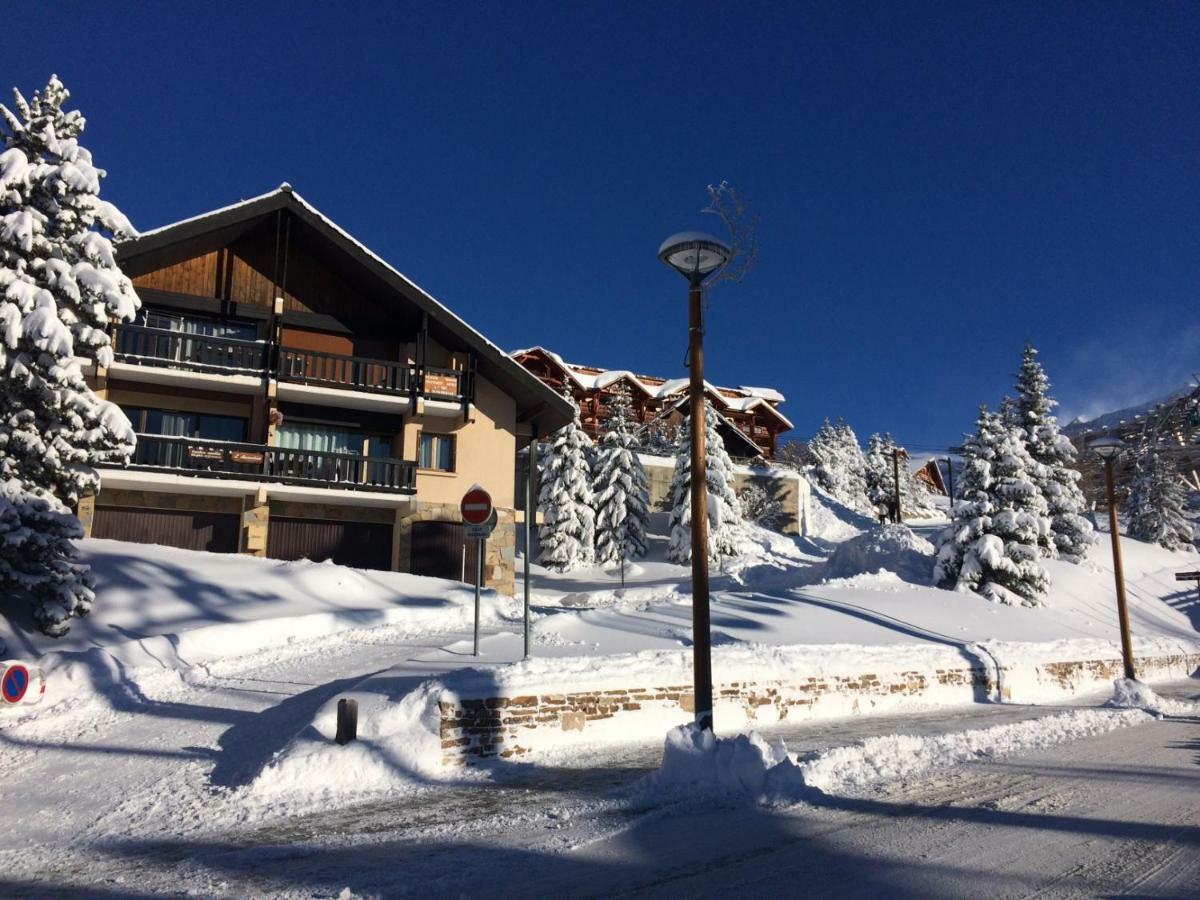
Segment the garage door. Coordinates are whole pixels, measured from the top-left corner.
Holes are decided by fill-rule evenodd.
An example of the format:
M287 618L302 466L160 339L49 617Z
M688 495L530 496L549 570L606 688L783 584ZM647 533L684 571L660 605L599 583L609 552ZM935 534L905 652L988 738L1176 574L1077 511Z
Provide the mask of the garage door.
M305 558L316 561L331 560L338 564L359 568L390 570L392 554L392 524L383 524L280 517L271 517L268 532L268 556L278 559L293 560Z
M477 561L477 540L464 540L462 523L421 521L412 524L411 572L416 574L474 583Z
M234 514L141 508L97 506L94 515L92 536L137 543L156 544L184 549L235 554L238 550L240 521L238 515Z

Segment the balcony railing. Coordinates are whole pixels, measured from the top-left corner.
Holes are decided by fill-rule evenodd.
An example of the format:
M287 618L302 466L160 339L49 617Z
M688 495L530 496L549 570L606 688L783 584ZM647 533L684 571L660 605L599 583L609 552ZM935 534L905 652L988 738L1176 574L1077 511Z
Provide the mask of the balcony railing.
M289 348L279 348L277 377L280 381L310 385L389 394L409 394L414 384L413 366L405 362L388 361Z
M135 325L122 325L116 330L115 355L120 361L211 371L261 372L265 366L267 345L263 342L203 335Z
M200 438L137 434L137 447L128 467L149 470L165 470L204 477L245 479L321 486L336 489L363 490L403 493L415 493L415 467L412 462L390 458L322 451L302 450L254 444L207 440Z
M201 335L143 326L121 325L116 329L115 356L121 361L145 365L213 372L267 374L269 358L275 358L275 377L282 382L382 394L417 396L466 404L474 401L474 379L472 369L458 370L285 347L279 347L273 355L267 342Z

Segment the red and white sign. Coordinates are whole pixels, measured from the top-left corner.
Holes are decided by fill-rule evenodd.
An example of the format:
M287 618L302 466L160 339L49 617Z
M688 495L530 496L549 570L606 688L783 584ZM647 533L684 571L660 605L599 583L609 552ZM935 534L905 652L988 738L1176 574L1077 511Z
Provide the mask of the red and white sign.
M482 487L475 485L466 492L460 503L460 511L464 522L468 525L484 525L493 514L493 503L489 493Z
M41 701L45 690L45 683L41 668L29 665L13 660L0 662L0 705L35 704Z

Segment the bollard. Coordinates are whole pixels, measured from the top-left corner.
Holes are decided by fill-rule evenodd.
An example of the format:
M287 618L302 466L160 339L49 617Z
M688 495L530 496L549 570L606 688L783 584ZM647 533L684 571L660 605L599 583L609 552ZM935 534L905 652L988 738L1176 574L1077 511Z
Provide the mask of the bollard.
M358 703L353 699L339 699L337 710L337 730L335 740L339 745L343 745L356 739L357 733Z

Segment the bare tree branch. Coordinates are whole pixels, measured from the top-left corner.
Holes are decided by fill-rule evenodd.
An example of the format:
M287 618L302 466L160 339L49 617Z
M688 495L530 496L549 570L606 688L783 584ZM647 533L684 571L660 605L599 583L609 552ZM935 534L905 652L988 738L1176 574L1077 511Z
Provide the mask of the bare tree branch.
M758 216L751 212L745 198L725 180L718 185L707 185L709 204L701 212L716 215L722 220L728 233L729 244L732 251L729 261L707 282L708 289L723 281L740 283L755 265L758 252L757 236Z

